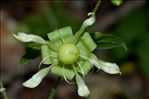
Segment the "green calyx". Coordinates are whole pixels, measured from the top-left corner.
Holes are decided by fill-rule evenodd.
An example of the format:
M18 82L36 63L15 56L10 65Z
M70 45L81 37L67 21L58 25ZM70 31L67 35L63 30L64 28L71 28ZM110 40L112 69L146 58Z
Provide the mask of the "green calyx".
M75 63L78 59L80 54L80 52L78 48L78 47L71 43L66 43L62 44L60 48L58 50L58 57L61 63L62 62L64 64L71 64Z

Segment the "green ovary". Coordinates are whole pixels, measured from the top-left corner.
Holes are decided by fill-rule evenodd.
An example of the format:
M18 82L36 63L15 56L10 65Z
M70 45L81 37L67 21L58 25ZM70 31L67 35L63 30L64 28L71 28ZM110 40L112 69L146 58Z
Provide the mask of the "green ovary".
M62 44L60 48L58 50L58 55L59 61L63 63L64 64L72 64L76 62L79 57L80 53L79 49L78 48L78 47L71 43L66 43Z

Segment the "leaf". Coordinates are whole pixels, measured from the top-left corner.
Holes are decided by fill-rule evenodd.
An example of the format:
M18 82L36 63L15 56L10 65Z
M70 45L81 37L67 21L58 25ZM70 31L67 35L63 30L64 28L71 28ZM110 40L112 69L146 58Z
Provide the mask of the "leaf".
M93 64L94 64L96 68L97 66L97 68L102 70L107 73L112 74L116 74L120 73L121 75L121 73L117 64L103 61L98 59L94 54L92 54L90 60L92 63Z
M19 32L18 35L14 34L13 35L14 37L22 42L26 43L31 42L33 42L41 44L47 44L47 43L44 39L39 36L32 34L28 34L21 32Z
M127 46L126 46L124 41L120 38L116 36L107 34L103 34L99 32L96 32L94 36L95 41L98 46L99 49L109 49L117 47L121 47L125 49L126 50L127 50Z
M29 44L28 42L26 46L35 50L40 50L41 48L41 44L36 43L32 42L29 42Z
M36 58L40 55L40 51L32 49L33 48L28 48L27 46L26 51L26 52L22 57L19 62L18 68L19 67L21 67L27 64L31 61Z
M23 66L28 64L31 60L32 59L28 59L24 57L23 56L19 62L18 68L19 66L19 68Z
M34 88L38 86L44 77L48 74L51 67L50 65L49 67L42 69L31 77L30 79L23 83L23 86L30 88Z
M116 6L120 6L122 4L123 0L111 0L112 3Z
M83 79L84 78L80 78L82 77L78 74L76 74L76 81L78 88L78 95L82 97L88 97L90 94L90 92L88 88Z

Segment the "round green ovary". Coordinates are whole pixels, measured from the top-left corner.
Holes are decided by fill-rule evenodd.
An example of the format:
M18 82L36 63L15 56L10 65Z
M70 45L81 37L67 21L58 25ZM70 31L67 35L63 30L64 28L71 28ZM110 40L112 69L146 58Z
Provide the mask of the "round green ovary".
M78 58L80 53L78 48L76 48L78 47L73 44L69 43L66 43L62 44L62 45L58 50L58 57L61 63L62 62L64 64L72 64L77 61Z

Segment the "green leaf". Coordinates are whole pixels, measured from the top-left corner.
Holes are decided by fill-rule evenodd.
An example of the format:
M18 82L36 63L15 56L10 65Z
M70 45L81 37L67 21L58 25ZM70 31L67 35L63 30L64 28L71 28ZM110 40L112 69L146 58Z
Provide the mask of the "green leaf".
M84 78L80 78L82 77L78 74L76 74L76 81L78 88L78 95L82 97L88 97L90 94L90 92L88 88L83 79Z
M58 49L62 44L63 43L73 43L74 42L74 38L71 27L67 26L68 27L64 27L54 31L47 34L49 39L52 41L50 41L51 43L51 47L56 50L58 50Z
M124 41L120 38L116 36L108 34L103 34L99 32L96 32L94 36L96 44L97 44L99 49L109 49L117 47L121 47L125 49L126 50L127 50L127 46L126 46Z
M123 0L111 0L112 3L116 6L120 6L122 4Z
M65 76L68 80L72 80L75 74L73 70L72 69L64 68L64 70L62 66L53 66L51 69L51 73L58 76L63 77L64 76L63 73L66 74Z
M22 32L19 32L18 35L14 34L13 35L14 37L20 41L25 43L32 42L38 43L41 44L47 44L47 43L44 39L39 36L31 34L27 34Z
M40 50L41 48L41 44L36 43L32 42L29 42L29 44L28 42L26 46L35 50Z
M117 64L103 61L99 59L93 54L92 54L90 59L91 63L95 65L96 68L97 66L97 68L102 70L107 73L112 74L116 74L120 73L121 75L121 73Z
M27 46L26 51L26 52L22 57L19 62L18 68L19 67L21 67L27 64L31 61L36 58L40 55L40 52L31 48L28 48Z
M18 68L19 66L19 68L23 66L28 64L31 60L32 59L28 59L24 57L23 56L19 62Z
M43 69L42 69L31 77L30 79L23 83L23 86L30 88L34 88L38 86L44 77L48 74L51 67L50 65L49 67L47 67Z

